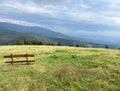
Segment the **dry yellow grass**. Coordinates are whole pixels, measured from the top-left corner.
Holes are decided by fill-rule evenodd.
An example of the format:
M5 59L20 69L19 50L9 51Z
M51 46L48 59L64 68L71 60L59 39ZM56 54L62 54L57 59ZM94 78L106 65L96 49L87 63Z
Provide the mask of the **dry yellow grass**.
M0 91L120 91L120 50L103 49L99 48L100 49L90 48L80 48L59 46L34 46L30 45L32 46L0 46ZM31 65L16 64L12 66L4 63L4 62L8 60L3 58L4 55L15 54L25 54L28 53L35 54L35 60L36 62Z

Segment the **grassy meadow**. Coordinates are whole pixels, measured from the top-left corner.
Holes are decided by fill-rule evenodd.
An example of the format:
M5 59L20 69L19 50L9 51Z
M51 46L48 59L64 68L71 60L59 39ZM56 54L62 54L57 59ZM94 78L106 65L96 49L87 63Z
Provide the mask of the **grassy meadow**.
M120 51L118 50L104 49L84 48L67 47L59 46L60 47L54 46L0 46L0 91L120 91ZM26 53L35 54L35 58L31 58L31 59L35 59L35 63L34 63L30 65L24 65L27 63L17 63L12 66L11 64L5 64L4 62L10 59L6 59L2 57L5 55L16 54L24 54Z

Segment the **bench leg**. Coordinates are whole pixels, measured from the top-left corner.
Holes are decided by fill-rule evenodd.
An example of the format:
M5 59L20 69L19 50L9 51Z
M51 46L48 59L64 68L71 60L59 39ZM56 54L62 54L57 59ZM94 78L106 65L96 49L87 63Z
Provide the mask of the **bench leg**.
M28 58L28 54L26 52L26 59L27 65L29 65Z
M13 65L13 55L11 53L11 62L12 60L11 64Z

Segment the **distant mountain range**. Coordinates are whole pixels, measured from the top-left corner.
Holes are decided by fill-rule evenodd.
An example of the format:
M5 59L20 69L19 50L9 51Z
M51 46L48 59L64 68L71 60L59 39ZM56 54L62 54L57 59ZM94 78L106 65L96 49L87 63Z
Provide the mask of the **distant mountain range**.
M50 37L57 38L67 39L71 38L69 36L56 32L53 31L42 27L38 27L26 26L22 26L14 24L7 23L3 22L0 22L0 26L4 27L15 30L18 30L22 32L26 32L38 34L46 37Z
M55 44L60 43L62 45L69 46L73 46L88 47L98 47L103 48L107 45L105 44L93 43L86 40L87 41L79 40L74 40L76 39L69 36L56 32L53 31L45 28L39 27L23 26L18 25L14 24L7 23L1 22L0 23L0 46L2 43L2 45L6 44L10 44L13 42L11 41L18 40L25 40L23 39L30 40L37 40L48 44L57 43Z

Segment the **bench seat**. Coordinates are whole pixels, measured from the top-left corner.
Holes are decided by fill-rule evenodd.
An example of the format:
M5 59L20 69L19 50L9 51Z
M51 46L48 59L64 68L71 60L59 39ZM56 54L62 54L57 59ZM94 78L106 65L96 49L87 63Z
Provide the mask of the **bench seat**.
M13 61L13 63L25 62L27 62L26 60L22 60L18 61ZM28 62L36 62L35 61L35 60L28 60ZM7 61L4 63L12 63L12 61Z

